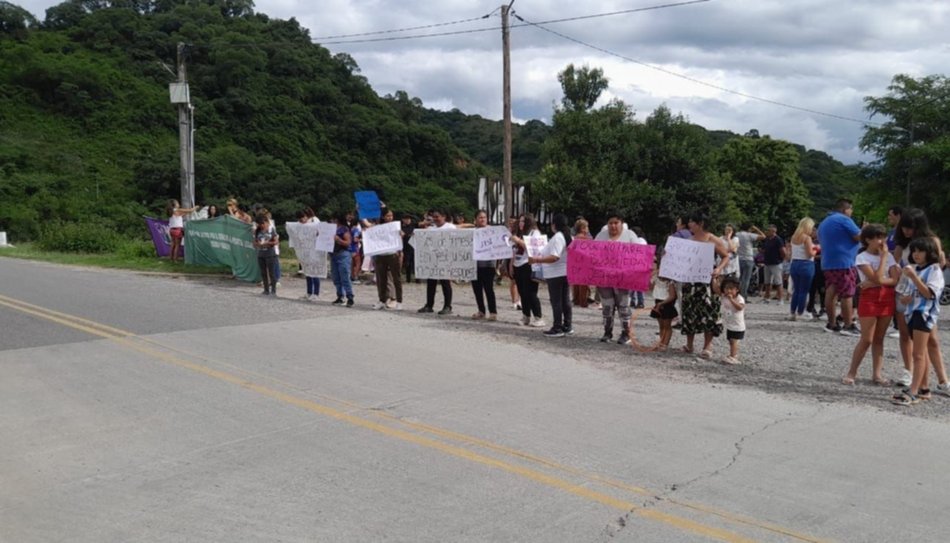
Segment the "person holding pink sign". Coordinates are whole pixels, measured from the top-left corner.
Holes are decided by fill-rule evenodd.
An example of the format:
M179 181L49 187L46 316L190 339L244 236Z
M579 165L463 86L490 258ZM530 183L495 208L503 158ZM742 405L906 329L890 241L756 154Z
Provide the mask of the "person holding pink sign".
M604 333L600 340L602 342L609 342L613 339L614 317L615 310L619 315L621 320L622 330L616 343L624 345L631 343L630 334L630 325L632 314L630 303L630 290L619 288L597 286L601 298ZM596 237L596 241L608 241L628 243L637 243L637 235L631 230L623 228L623 220L616 212L608 215L607 229L600 232Z

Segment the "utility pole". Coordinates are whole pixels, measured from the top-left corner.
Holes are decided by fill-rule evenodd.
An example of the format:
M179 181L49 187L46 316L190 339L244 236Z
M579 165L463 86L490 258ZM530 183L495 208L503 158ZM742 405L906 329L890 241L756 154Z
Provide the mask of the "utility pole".
M186 44L179 42L177 46L177 83L170 86L171 102L178 104L179 129L180 175L181 193L180 202L183 208L192 208L195 204L193 141L194 132L193 125L193 107L190 102L190 96L187 82L186 63Z
M503 152L503 170L504 202L505 222L513 213L513 198L511 152L512 143L511 122L511 98L510 75L510 49L509 12L515 0L511 0L510 4L501 6L503 50L503 120L504 129Z

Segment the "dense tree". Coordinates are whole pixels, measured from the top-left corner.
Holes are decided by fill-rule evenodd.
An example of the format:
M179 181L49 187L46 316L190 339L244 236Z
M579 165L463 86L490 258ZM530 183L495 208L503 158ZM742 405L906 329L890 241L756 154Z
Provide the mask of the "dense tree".
M950 78L938 75L915 78L905 75L896 75L884 97L865 97L866 109L875 117L882 118L883 123L876 126L868 125L860 142L862 149L875 155L873 182L884 197L893 202L923 207L945 232L950 228L950 193L946 189L950 174Z
M558 74L558 80L561 85L564 94L562 100L562 109L569 111L587 111L593 107L601 95L608 87L609 80L604 77L602 69L598 68L591 69L587 65L577 69L570 63L563 71Z

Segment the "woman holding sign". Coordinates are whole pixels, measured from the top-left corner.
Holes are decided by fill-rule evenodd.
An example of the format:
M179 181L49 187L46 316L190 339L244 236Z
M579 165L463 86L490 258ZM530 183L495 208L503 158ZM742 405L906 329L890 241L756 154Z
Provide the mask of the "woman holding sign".
M543 276L548 285L550 299L554 321L552 327L543 334L547 337L563 337L574 333L572 326L572 310L570 296L570 289L567 279L567 254L566 250L572 240L567 218L564 214L558 213L553 216L551 229L554 234L541 251L541 256L529 257L529 264L541 264Z
M373 255L374 262L378 300L372 307L377 310L385 309L389 300L389 284L392 283L396 301L395 310L402 310L403 295L400 269L402 256L400 251L378 254ZM391 209L383 208L380 224L392 223L395 215ZM379 226L371 226L368 230Z
M686 283L682 285L682 333L688 339L683 351L692 354L695 334L700 333L704 334L704 342L700 357L707 359L712 357L711 349L713 338L721 334L720 313L720 301L718 297L718 282L723 269L729 265L730 257L728 248L721 239L708 231L708 218L704 213L695 212L689 217L688 226L692 241L714 244L714 254L721 259L712 271L712 283Z
M613 336L614 310L620 315L622 330L617 342L619 344L630 344L630 325L632 314L630 303L630 291L626 289L606 287L597 287L602 301L602 312L604 328L604 333L600 342L610 342ZM632 230L623 228L623 219L615 213L608 216L607 229L600 232L596 237L596 241L608 241L630 243L637 243L637 236Z
M496 262L493 260L479 261L477 263L477 279L471 282L474 296L479 310L471 317L476 320L486 319L492 321L497 320L497 310L494 289L495 270ZM483 228L488 226L488 215L486 210L479 210L476 214L474 228ZM488 313L486 317L486 300Z
M538 295L538 282L532 279L532 266L529 262L529 244L535 240L543 240L543 236L537 227L533 214L528 213L521 216L516 234L511 237L513 253L512 261L513 275L521 301L521 308L523 315L522 324L528 326L541 327L545 325L542 316L541 304Z

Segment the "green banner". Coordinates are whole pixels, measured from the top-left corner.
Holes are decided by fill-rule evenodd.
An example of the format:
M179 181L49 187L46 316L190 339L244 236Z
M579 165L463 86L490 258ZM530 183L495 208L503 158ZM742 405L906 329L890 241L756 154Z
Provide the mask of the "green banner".
M214 219L202 220L194 220L187 222L185 230L185 264L217 266L222 265L230 267L234 275L240 280L257 283L261 280L260 271L257 261L257 252L253 245L252 226L230 216L226 215Z

